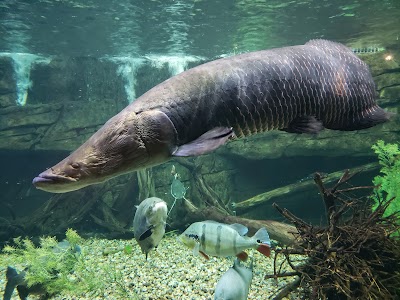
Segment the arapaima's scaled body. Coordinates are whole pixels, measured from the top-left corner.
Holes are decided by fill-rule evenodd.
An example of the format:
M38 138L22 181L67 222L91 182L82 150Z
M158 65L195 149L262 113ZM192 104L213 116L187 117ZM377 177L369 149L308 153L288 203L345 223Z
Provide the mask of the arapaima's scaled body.
M371 127L388 120L388 114L375 103L375 86L368 68L350 49L340 44L324 40L313 40L303 45L247 53L214 61L201 65L177 75L152 88L111 119L72 154L53 167L39 174L33 181L36 187L47 191L60 193L79 189L85 186L98 183L121 174L163 163L173 156L186 156L199 155L213 151L234 136L241 137L269 130L276 129L299 133L315 133L325 128L339 130L357 130Z

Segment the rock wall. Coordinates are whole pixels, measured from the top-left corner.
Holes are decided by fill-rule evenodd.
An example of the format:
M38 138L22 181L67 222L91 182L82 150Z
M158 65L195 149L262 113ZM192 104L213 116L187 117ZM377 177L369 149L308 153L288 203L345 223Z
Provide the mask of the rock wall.
M139 96L156 84L170 77L167 64L153 67L150 61L136 66L130 61L120 61L112 59L99 59L88 57L79 57L75 58L63 57L52 58L48 63L33 63L27 76L31 83L27 91L26 105L22 106L17 104L17 76L12 57L0 57L0 150L64 150L71 151L75 149L107 121L111 117L128 105L128 98L133 95ZM123 69L127 67L131 74L124 74Z
M15 104L16 98L16 83L14 79L14 71L12 63L12 58L3 56L5 57L0 57L0 110L4 107L10 106Z
M27 167L22 175L16 174L16 181L12 187L10 181L5 172L4 182L0 182L0 187L7 192L3 201L13 203L20 194L24 202L52 196L40 191L32 191L30 180L39 172L53 164L80 145L106 121L125 107L128 103L127 99L133 95L139 96L153 86L171 76L171 72L167 65L156 66L149 61L136 65L108 59L96 59L88 57L72 58L55 57L47 63L33 64L29 75L31 84L27 92L26 106L17 106L18 92L15 71L11 57L0 57L0 151L30 150L15 154L14 161L8 168L19 169ZM399 117L394 117L392 121L371 129L352 132L343 132L326 130L316 136L291 134L277 131L269 132L238 140L232 141L212 154L193 159L201 168L200 172L207 183L225 203L239 202L255 195L288 183L294 182L316 170L331 171L363 164L375 158L370 146L380 138L388 142L398 142L400 135ZM371 67L377 86L377 93L381 95L380 105L393 112L399 111L400 83L400 66L396 60L385 60L387 52L361 56ZM171 207L174 198L170 195L171 169L174 163L184 183L188 188L187 195L196 205L202 205L202 195L195 187L192 174L177 161L173 160L168 163L155 167L153 172L157 196L164 198ZM19 165L17 161L31 153L41 153L45 150L54 157L40 166L25 163ZM319 209L320 201L317 196L314 202L307 202L314 210ZM141 201L134 196L130 193L125 201ZM265 215L270 209L261 209L251 212ZM393 51L393 57L400 57L400 51ZM130 76L123 72L122 67L131 72ZM17 181L24 174L24 184ZM302 203L297 198L290 203ZM176 209L181 207L178 201ZM308 210L314 216L318 214ZM370 181L369 177L363 184ZM290 207L286 202L285 207Z
M139 96L153 86L171 76L167 64L155 66L151 61L142 60L135 65L128 61L122 62L114 59L99 59L88 57L54 57L47 63L33 63L28 74L31 84L27 92L27 104L23 106L16 105L17 82L12 57L0 57L0 149L63 150L71 151L77 147L111 117L128 105L127 99L133 95ZM222 149L223 153L242 155L255 159L297 156L324 155L330 156L351 155L356 156L369 154L370 145L378 139L384 139L389 142L399 140L399 124L396 118L395 120L377 128L355 132L347 132L325 131L314 137L276 132L272 132L232 142ZM400 65L395 59L385 60L391 54L393 58L400 56L400 50L360 56L370 65L377 84L377 92L381 95L380 105L395 113L399 107L398 101L400 93ZM121 72L122 68L127 68L128 74Z

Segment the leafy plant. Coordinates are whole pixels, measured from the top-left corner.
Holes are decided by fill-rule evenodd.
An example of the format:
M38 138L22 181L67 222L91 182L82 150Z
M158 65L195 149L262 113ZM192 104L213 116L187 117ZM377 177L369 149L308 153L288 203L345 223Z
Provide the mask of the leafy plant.
M83 242L83 240L75 230L69 228L66 232L66 239L71 245L73 247L79 246L79 244Z
M41 285L47 293L52 294L65 290L73 289L75 283L71 279L71 274L78 259L80 252L76 250L78 245L77 242L81 239L77 233L71 229L67 230L67 239L68 243L58 243L55 237L40 237L40 246L36 247L32 241L28 239L14 238L14 246L5 246L3 252L8 254L8 265L14 265L18 264L27 268L25 278L29 287L35 285Z
M374 185L378 186L374 193L376 193L374 199L375 200L374 209L378 206L379 199L395 199L390 204L386 210L385 215L386 216L400 211L400 152L399 145L397 144L384 143L384 141L380 140L371 147L378 156L381 167L380 175L376 176L373 180Z
M139 298L135 292L130 290L124 281L124 275L121 269L114 265L104 261L103 257L85 255L87 251L92 251L91 241L87 241L80 237L76 231L68 229L66 233L67 244L65 241L59 243L54 237L42 237L38 247L29 239L15 238L13 246L8 245L3 248L2 255L0 255L0 266L12 266L16 268L20 271L26 269L25 276L28 286L36 285L38 284L49 294L61 293L75 299L79 298L81 295L92 298L103 298L106 291L112 287L113 293L118 299L130 299L135 300ZM133 251L132 246L128 245L118 251L124 251L127 255Z
M129 244L125 246L124 249L124 253L127 254L131 254L133 250L132 245Z

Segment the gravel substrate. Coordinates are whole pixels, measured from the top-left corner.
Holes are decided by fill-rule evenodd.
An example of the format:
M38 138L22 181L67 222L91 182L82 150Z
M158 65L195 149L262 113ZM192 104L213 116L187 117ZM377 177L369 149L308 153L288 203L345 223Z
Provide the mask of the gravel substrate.
M93 272L98 280L103 282L103 287L95 292L88 292L77 294L63 292L48 299L139 299L143 300L176 299L197 299L201 300L214 299L214 289L222 274L233 264L234 258L211 257L208 261L199 256L193 256L192 251L177 241L176 235L165 236L156 251L150 252L147 262L144 255L135 241L92 239L86 240L81 247L87 269ZM278 281L271 279L264 280L264 275L273 273L273 259L266 257L251 248L247 253L254 258L253 278L248 299L267 300L286 284L285 278ZM132 253L127 254L122 251L103 257L103 250L109 247L122 248L129 244L133 246ZM0 266L0 295L3 295L5 284L5 272L6 266ZM12 299L20 299L15 290ZM29 299L39 299L38 295L30 295ZM72 276L79 277L79 273Z

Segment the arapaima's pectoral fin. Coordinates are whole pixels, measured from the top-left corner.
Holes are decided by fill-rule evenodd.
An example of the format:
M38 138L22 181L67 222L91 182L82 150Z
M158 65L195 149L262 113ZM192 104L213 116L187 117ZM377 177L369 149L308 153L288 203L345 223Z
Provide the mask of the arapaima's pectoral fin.
M196 156L212 152L213 151L222 145L225 144L228 139L234 136L232 128L224 127L217 127L205 133L193 141L189 143L179 146L176 150L172 155L175 156L180 156L184 157L189 156Z

